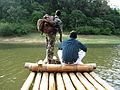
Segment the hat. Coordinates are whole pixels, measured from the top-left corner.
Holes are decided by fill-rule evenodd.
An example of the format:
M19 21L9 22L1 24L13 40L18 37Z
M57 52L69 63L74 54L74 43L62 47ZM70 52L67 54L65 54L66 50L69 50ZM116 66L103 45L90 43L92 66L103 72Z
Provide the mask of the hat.
M75 38L76 40L77 36L77 32L73 30L73 31L70 32L70 38Z

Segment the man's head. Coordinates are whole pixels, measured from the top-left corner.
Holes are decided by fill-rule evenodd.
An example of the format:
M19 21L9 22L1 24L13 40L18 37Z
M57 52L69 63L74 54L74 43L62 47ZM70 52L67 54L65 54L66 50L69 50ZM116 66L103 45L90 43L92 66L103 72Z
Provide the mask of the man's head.
M60 10L56 10L55 15L60 16L61 15L61 11Z
M70 34L70 38L72 38L76 39L77 37L77 32L75 31L71 31Z

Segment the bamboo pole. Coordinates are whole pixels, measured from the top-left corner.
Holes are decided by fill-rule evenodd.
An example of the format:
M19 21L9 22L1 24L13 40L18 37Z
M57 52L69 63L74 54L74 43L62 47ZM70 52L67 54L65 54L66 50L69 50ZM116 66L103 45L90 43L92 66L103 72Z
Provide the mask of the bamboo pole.
M37 73L36 78L34 83L33 90L39 90L39 87L41 79L42 73Z
M71 79L71 80L73 83L76 89L77 90L86 90L84 86L82 84L78 79L74 73L70 73L69 75Z
M88 72L92 71L96 68L95 64L71 64L67 65L66 63L66 65L56 64L47 64L39 65L36 63L25 63L25 67L32 71L36 71L51 72L78 72L76 71L81 72Z
M99 90L105 90L105 88L104 88L97 82L87 73L83 73L85 77L90 81L88 82L91 82L96 89Z
M65 86L66 90L75 90L75 89L67 73L62 73L63 79Z
M23 85L21 89L22 90L29 90L30 87L33 81L35 76L35 72L31 72L26 80Z
M57 73L56 76L57 88L57 90L65 90L65 89L63 81L61 74L62 73Z
M102 79L96 74L93 72L91 72L90 75L92 75L93 78L97 81L107 90L116 90L114 88L110 86L107 82Z
M46 72L44 72L41 80L40 86L40 90L48 90L48 73Z
M96 90L94 86L80 73L78 71L76 74L78 78L85 87L87 90Z
M50 73L49 78L49 90L55 90L55 84L54 73Z

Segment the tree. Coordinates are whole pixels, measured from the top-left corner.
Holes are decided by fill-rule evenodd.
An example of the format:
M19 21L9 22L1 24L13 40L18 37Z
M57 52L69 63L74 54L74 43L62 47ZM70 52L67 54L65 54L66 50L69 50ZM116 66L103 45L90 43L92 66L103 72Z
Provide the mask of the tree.
M86 17L83 12L82 14L82 11L78 10L73 10L70 15L70 18L71 26L75 28L76 27L81 27L79 26L85 25L86 19Z
M119 34L116 32L119 32L120 28L120 24L119 26L120 20L120 14L118 10L116 9L111 9L109 5L108 4L107 0L0 0L0 23L6 23L6 22L10 23L9 26L12 23L18 33L23 31L23 28L16 29L18 28L14 26L14 23L19 25L20 26L28 27L26 26L33 26L36 27L36 21L40 18L42 18L44 14L54 15L54 14L57 9L61 10L62 14L60 18L61 18L63 22L63 26L64 30L66 30L70 31L71 29L81 29L82 33L84 33L84 29L86 30L88 34L98 34L102 27L102 30L104 30L103 33L107 33L108 29L109 30L111 31L108 33L116 34L114 33ZM6 27L6 24L5 26L2 24L3 27ZM28 25L26 25L27 23ZM79 31L81 30L77 30ZM96 30L98 31L95 31ZM25 32L26 34L26 31ZM93 33L90 33L91 32Z
M100 18L96 18L91 21L92 24L91 25L95 27L99 27L99 28L103 27L103 23L104 21Z

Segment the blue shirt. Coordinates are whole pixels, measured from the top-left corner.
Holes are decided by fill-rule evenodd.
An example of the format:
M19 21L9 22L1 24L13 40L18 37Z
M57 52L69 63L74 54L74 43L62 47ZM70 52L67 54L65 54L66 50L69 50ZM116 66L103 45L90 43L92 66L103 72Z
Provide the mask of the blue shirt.
M86 52L87 50L86 46L82 44L82 43L77 40L73 38L70 38L70 39L63 41L61 45L62 53L62 55L63 61L68 62L75 62L78 58L78 53L80 49Z

